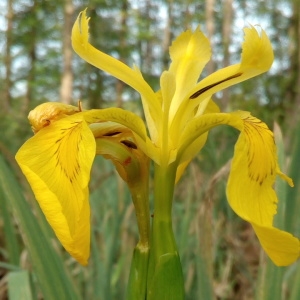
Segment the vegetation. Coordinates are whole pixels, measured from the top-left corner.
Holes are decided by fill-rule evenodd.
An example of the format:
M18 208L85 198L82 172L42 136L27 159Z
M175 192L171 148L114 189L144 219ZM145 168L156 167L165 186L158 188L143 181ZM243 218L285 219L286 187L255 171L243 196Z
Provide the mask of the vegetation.
M294 179L294 189L281 182L276 185L280 201L276 218L277 226L300 237L299 211L300 205L298 193L300 181L297 159L300 151L299 115L300 99L300 7L297 0L255 1L210 0L202 1L128 1L104 0L79 1L8 0L5 4L1 2L2 14L0 18L1 38L0 71L0 126L1 130L0 143L0 299L40 299L124 299L133 249L137 241L136 221L129 192L109 161L97 157L92 173L92 181L90 186L92 214L92 253L88 267L81 267L63 250L45 220L25 179L15 163L14 156L17 150L32 133L27 120L28 111L44 101L58 101L75 104L81 99L85 108L123 107L138 113L141 109L138 95L125 85L84 62L73 53L69 40L71 27L80 10L88 6L91 19L91 40L98 48L130 65L137 64L154 88L158 86L158 77L168 64L168 48L174 36L188 27L194 28L199 25L211 40L214 60L206 67L204 75L225 66L239 61L242 28L251 24L260 24L270 38L274 47L275 61L270 72L218 94L214 99L224 110L237 108L250 111L274 129L282 169ZM299 299L300 264L296 263L289 267L275 267L262 251L250 225L239 219L228 206L225 193L226 182L237 132L223 129L213 131L206 146L191 164L176 188L174 210L175 232L183 268L187 299Z

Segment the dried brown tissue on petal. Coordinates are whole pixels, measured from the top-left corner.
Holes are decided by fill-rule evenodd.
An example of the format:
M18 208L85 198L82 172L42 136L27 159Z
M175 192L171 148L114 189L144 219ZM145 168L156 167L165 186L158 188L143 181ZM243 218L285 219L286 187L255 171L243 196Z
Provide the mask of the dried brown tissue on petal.
M199 90L190 96L189 99L194 99L201 95L201 94L218 85L222 83L230 80L241 76L244 73L237 73L222 80L207 86Z

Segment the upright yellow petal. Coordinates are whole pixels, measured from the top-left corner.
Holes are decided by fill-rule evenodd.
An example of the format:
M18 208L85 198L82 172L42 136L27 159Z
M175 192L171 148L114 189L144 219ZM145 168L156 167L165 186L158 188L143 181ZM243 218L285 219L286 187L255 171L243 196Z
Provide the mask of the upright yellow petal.
M202 33L198 27L194 32L188 30L177 37L170 47L170 55L172 62L169 71L174 74L176 81L176 88L174 97L172 101L170 113L170 118L172 119L176 112L180 104L185 98L191 89L195 86L204 67L209 60L211 55L210 46L208 39Z
M199 102L208 97L210 97L217 92L238 83L263 73L270 69L274 58L272 47L270 42L265 32L262 29L260 35L254 27L244 29L245 37L244 35L245 40L242 47L241 63L233 65L217 71L200 81L190 92L190 99L194 101Z
M206 142L208 134L208 132L205 132L197 138L183 151L181 156L180 157L180 161L176 174L176 183L179 181L189 163L196 155L202 149Z
M184 151L182 147L179 152L180 158L179 165L177 169L176 176L176 183L178 182L183 174L184 171L190 162L196 155L198 153L199 153L205 144L208 136L208 132L200 133L198 130L198 137L197 137L187 146L185 150ZM201 119L202 114L210 114L210 116L215 113L219 113L219 108L216 104L215 102L208 98L200 104L197 110L196 117L200 117L197 119ZM177 133L178 139L181 136ZM176 138L176 142L177 144L177 140ZM175 136L175 134L172 135ZM178 128L177 131L178 133Z
M88 196L88 186L90 175L91 166L94 158L96 149L94 137L91 131L81 116L79 114L58 120L43 128L20 148L16 156L16 159L32 188L37 200L49 223L60 241L66 250L77 260L83 265L87 264L90 250L90 212Z
M265 123L251 116L245 116L243 119L243 125L240 136L236 144L227 189L227 195L229 203L233 210L243 219L251 223L264 249L276 265L286 265L295 261L299 256L299 240L290 234L273 227L273 218L277 211L277 204L278 200L273 187L278 170L276 148L272 132L268 128Z

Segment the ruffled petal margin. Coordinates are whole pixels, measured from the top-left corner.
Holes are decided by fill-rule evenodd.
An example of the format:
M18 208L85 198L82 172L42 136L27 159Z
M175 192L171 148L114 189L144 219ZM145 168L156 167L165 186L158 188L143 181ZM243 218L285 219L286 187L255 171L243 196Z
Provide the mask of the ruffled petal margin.
M294 262L299 258L300 250L300 244L299 239L287 232L273 227L273 222L274 216L277 212L277 204L278 200L273 187L277 175L284 179L293 187L292 180L280 171L277 160L276 146L274 141L273 134L269 129L266 124L254 117L248 112L239 111L231 113L208 113L195 118L188 124L180 137L180 147L177 158L180 168L178 169L177 180L179 179L181 174L187 163L193 157L188 157L188 151L186 151L195 140L214 127L220 125L228 125L237 129L241 132L235 147L235 151L227 187L227 195L228 201L233 210L243 219L251 223L264 250L276 265L281 266L285 266Z
M245 115L243 118L244 123L241 129L241 133L235 147L235 151L227 187L227 195L228 201L233 210L242 218L252 224L253 227L264 250L275 264L279 266L285 266L294 262L298 259L300 252L300 246L299 239L284 231L273 227L273 220L274 216L277 212L277 204L278 200L273 187L277 175L281 174L278 167L276 149L273 134L263 122L249 115ZM287 178L289 183L292 184L291 180Z

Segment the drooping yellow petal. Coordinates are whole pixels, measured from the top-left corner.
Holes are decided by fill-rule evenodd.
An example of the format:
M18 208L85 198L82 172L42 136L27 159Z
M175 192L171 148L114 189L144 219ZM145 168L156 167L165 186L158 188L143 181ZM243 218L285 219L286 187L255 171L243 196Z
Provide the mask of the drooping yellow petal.
M291 234L282 230L280 230L274 227L263 226L252 223L252 225L259 240L263 248L268 255L274 263L278 266L287 266L295 262L299 258L300 250L300 246L299 239L295 237Z
M228 200L233 209L244 219L265 225L272 226L273 218L274 214L276 214L277 202L276 194L272 187L276 177L277 163L276 148L272 132L268 128L265 123L249 115L244 121L244 125L239 138L235 146L235 152L231 168L231 172L228 183ZM249 197L250 200L246 201L244 197Z
M242 218L252 224L264 249L276 265L286 265L295 261L299 256L299 240L290 234L273 227L273 218L277 211L277 204L278 200L273 187L278 170L276 148L272 132L268 128L265 123L251 116L245 116L243 119L243 125L240 136L236 144L227 189L227 195L228 201L233 210Z
M98 50L89 43L88 38L88 26L89 18L86 17L86 10L80 13L72 29L72 44L73 48L78 55L87 62L119 79L133 88L141 94L143 102L145 116L147 121L152 124L161 119L161 109L157 100L155 94L149 85L143 78L136 66L133 70L120 61Z
M91 167L95 154L96 147L94 138L92 132L79 114L58 120L43 128L20 148L16 156L17 161L31 186L37 200L49 223L60 241L66 250L77 260L82 264L86 266L89 255L90 249L90 212L88 196L89 196L88 187Z

